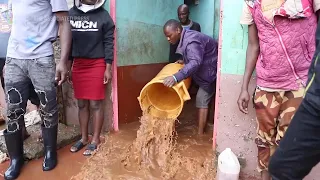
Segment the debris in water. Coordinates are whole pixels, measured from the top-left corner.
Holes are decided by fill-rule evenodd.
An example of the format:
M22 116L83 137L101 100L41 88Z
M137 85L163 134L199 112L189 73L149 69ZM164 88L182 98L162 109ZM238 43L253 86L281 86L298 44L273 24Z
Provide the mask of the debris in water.
M215 178L214 164L214 160L212 151L206 154L205 158L195 155L188 157L181 154L180 150L185 153L188 153L188 146L177 144L177 135L175 132L175 120L171 119L161 119L152 117L145 113L140 119L141 125L137 132L137 136L133 143L125 145L122 143L129 137L121 137L121 134L116 136L106 136L106 143L102 145L97 153L89 159L87 163L83 167L81 173L73 177L74 180L98 180L102 179L107 180L121 179L125 180L164 179L191 179L211 180Z

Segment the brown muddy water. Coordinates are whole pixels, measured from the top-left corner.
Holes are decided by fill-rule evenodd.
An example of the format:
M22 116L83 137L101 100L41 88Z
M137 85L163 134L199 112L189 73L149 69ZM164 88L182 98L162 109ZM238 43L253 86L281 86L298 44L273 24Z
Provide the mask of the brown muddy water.
M207 134L203 136L197 136L197 130L196 113L193 102L188 102L182 115L179 117L180 121L153 118L147 115L141 117L140 122L132 123L120 126L120 132L114 133L109 133L106 137L105 143L100 146L98 152L88 160L88 161L82 168L81 173L71 179L78 180L98 180L102 179L107 180L155 180L159 179L172 180L187 180L191 179L202 180L213 180L215 176L215 167L214 169L215 160L212 148L212 128L208 128Z

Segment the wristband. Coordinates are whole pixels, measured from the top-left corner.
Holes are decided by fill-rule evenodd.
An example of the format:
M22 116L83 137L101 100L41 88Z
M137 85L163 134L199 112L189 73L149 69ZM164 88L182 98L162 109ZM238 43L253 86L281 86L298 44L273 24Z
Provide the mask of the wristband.
M173 77L177 84L177 80L175 76L173 74Z

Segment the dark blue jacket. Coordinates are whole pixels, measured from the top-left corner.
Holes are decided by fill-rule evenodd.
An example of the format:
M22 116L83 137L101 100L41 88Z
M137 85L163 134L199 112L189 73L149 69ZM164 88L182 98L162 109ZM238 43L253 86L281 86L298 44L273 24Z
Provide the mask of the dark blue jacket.
M316 51L309 69L308 76L308 84L307 82L306 92L304 100L302 103L303 107L304 106L308 109L310 113L315 114L319 114L320 108L320 22L319 20L316 35Z

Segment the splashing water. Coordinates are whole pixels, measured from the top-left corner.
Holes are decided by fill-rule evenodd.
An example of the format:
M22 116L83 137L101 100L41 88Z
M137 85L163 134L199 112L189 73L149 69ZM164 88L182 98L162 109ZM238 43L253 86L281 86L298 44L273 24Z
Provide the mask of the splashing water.
M182 156L178 151L188 152L189 150L187 145L177 145L177 135L175 132L175 120L171 119L161 119L152 117L145 113L140 119L140 127L137 132L133 126L131 132L136 132L136 138L133 142L132 134L128 133L122 133L112 136L108 135L105 144L103 144L95 155L89 159L87 163L83 167L81 173L71 179L82 180L104 179L108 180L115 179L124 180L161 179L191 179L210 180L214 179L214 174L212 152L206 152L205 158L199 156L202 154L189 157Z

